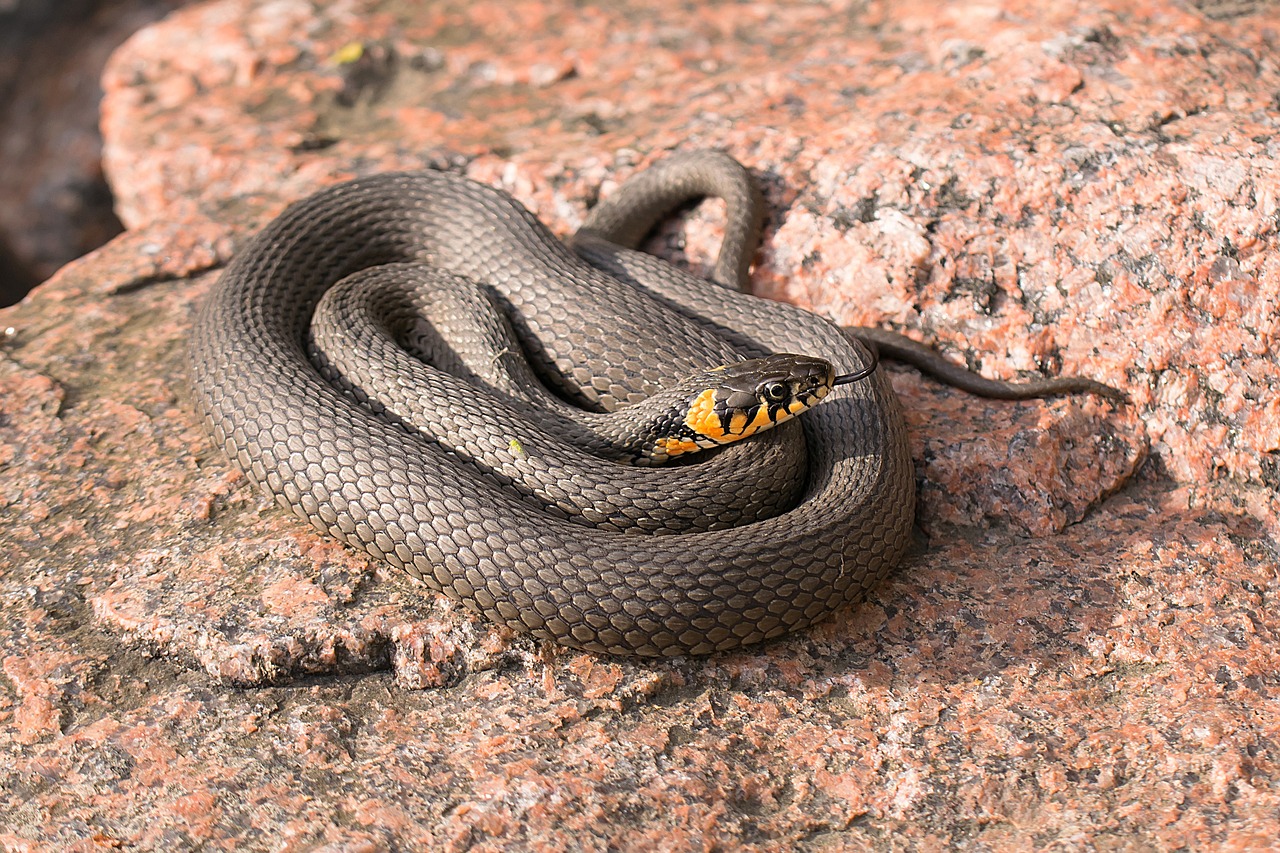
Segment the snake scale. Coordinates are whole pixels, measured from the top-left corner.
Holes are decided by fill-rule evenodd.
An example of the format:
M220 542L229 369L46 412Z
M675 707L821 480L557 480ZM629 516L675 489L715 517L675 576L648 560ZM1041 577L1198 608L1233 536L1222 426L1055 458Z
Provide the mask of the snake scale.
M542 433L505 419L495 434L467 428L476 391L464 381L445 379L426 395L456 413L440 423L406 427L363 400L378 393L337 384L312 360L312 314L326 292L347 277L386 265L430 270L478 283L500 308L537 376L574 405L605 411L644 400L676 377L719 364L781 352L816 354L846 372L871 363L867 350L821 316L739 292L759 234L762 206L749 174L726 154L699 152L671 157L634 178L594 210L579 234L566 246L513 198L497 190L445 172L383 174L334 186L291 206L239 252L207 299L193 330L189 355L194 400L216 442L247 475L303 520L406 571L488 619L563 645L595 652L650 656L708 653L757 642L809 626L862 596L899 563L914 514L914 476L900 407L883 372L833 390L821 405L766 434L674 466L643 468L604 461L592 474ZM649 230L682 202L710 195L726 198L729 224L711 282L634 249ZM351 357L378 361L383 385L407 384L403 374L366 349ZM511 487L516 474L531 477L539 494Z

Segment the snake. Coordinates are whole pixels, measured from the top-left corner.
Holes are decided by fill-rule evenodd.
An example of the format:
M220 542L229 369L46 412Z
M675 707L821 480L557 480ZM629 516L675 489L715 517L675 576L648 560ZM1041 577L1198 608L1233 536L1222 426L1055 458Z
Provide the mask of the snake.
M978 391L999 394L1013 386L942 366L929 348L884 330L845 330L811 311L744 292L763 223L763 200L748 170L722 151L675 153L638 174L591 210L577 234L562 242L523 205L501 190L444 170L377 174L332 186L291 205L236 253L198 312L188 348L192 399L214 442L255 483L305 522L412 575L490 621L563 646L601 654L659 657L728 651L801 630L860 600L898 565L910 538L915 508L915 478L902 409L883 370L876 370L877 349ZM726 229L713 269L705 279L637 248L650 231L680 206L709 195L726 200ZM1007 397L1109 388L1071 377L1047 380Z

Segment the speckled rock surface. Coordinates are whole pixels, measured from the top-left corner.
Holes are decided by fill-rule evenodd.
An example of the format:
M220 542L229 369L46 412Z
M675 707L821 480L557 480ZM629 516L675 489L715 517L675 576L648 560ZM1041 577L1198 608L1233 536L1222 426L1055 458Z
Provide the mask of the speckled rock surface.
M0 849L628 849L1265 848L1280 824L1277 525L1276 305L1280 298L1276 133L1278 16L1265 5L926 3L756 4L659 13L632 4L276 2L221 1L192 6L130 40L107 69L104 125L109 173L128 232L0 315L0 692ZM513 192L561 234L571 232L596 197L669 148L724 147L753 168L765 187L772 216L754 276L757 291L802 303L842 321L902 328L993 377L1078 372L1126 389L1132 407L1086 398L1024 403L983 402L893 369L912 429L921 498L919 545L871 600L804 634L738 654L653 664L589 657L506 635L304 527L263 499L209 445L186 400L182 351L194 310L237 245L287 202L349 175L428 165L454 168ZM699 268L717 245L714 204L659 233L653 249Z

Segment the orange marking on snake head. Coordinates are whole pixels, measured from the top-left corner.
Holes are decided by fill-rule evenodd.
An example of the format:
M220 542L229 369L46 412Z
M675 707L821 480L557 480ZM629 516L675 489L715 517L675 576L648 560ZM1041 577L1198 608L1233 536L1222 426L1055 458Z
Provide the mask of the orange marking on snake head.
M715 402L716 388L703 390L690 406L685 418L685 425L698 434L718 442L722 441L729 437L726 433L720 415L716 410Z
M729 434L725 440L734 440L749 437L760 431L791 417L785 410L776 410L776 419L770 415L770 406L759 404L754 407L736 410L731 416Z
M776 420L770 416L770 410L768 406L762 404L756 407L755 414L743 435L745 437L753 434L761 429L766 428L785 419L790 416L781 410L777 411L779 416Z

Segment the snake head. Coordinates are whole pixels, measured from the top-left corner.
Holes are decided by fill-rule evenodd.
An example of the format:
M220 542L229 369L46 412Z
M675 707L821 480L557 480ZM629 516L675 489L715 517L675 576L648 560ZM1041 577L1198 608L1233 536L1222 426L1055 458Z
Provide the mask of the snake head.
M705 370L680 385L691 391L657 429L658 436L646 455L648 464L660 463L673 457L741 440L792 418L819 402L831 391L836 377L832 365L824 359L791 354L776 354Z

